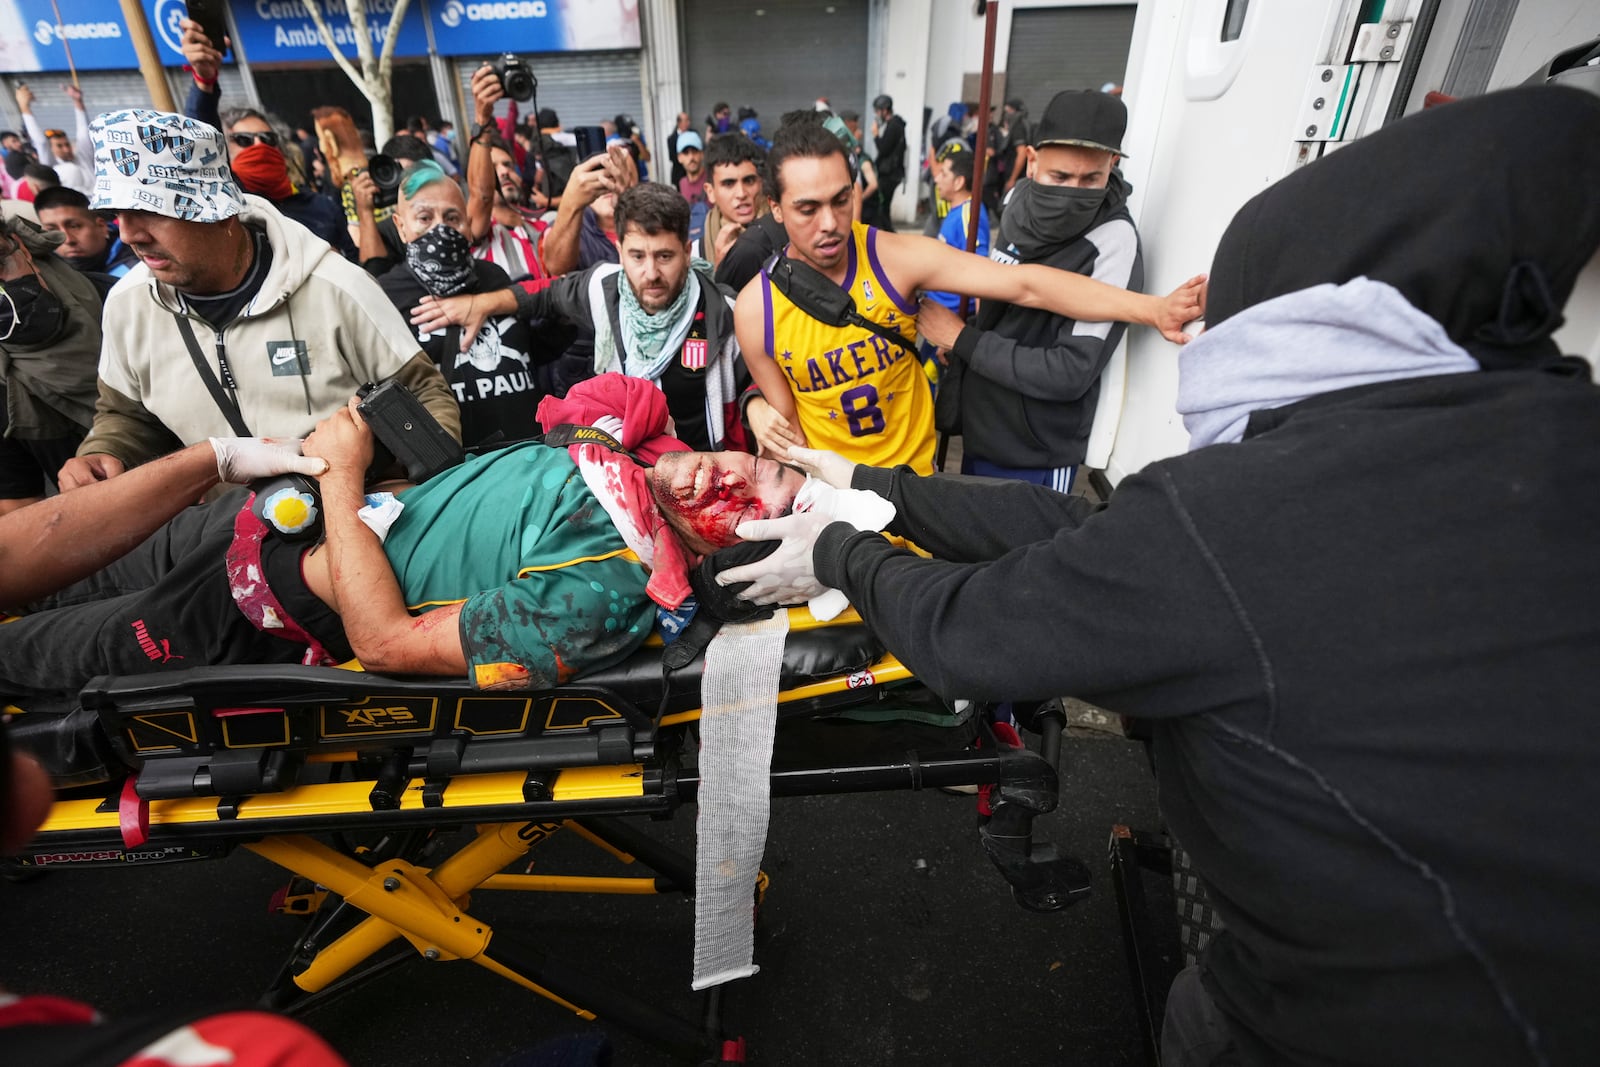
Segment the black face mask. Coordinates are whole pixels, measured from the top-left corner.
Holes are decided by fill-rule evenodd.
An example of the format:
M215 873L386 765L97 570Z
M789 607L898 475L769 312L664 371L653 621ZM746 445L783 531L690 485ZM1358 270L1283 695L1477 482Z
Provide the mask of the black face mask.
M1001 236L1003 245L1015 246L1024 261L1031 260L1076 238L1089 229L1107 196L1107 188L1091 189L1045 185L1031 180L1020 186L1002 215Z
M0 288L8 299L0 299L0 337L5 338L1 343L17 346L32 346L44 344L58 336L65 321L66 310L60 299L43 287L37 275L29 275L15 280L0 283Z

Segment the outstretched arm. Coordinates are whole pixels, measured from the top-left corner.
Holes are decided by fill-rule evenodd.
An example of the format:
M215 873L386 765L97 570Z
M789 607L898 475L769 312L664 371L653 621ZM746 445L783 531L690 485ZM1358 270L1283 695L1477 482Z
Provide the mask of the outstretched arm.
M328 470L319 477L325 520L325 545L334 599L350 646L367 671L463 676L467 662L457 627L460 605L451 605L414 617L407 611L398 582L376 534L361 522L356 513L364 504L364 475L373 455L372 435L357 412L354 398L348 406L321 422L305 443L306 454L327 460Z
M1149 296L1108 285L1084 276L1036 264L1004 265L950 247L934 239L921 236L879 232L875 241L886 270L904 292L917 289L957 292L979 298L1000 300L1020 306L1045 309L1081 321L1129 322L1156 327L1168 340L1182 344L1190 338L1181 331L1184 324L1204 315L1205 277L1195 276L1166 297Z
M967 363L972 371L1028 398L1055 401L1076 401L1094 386L1123 336L1122 324L1055 318L1052 336L1041 345L1025 345L995 330L983 330L965 324L950 311L925 297L919 310L918 327L925 339ZM1092 231L1084 240L1095 247L1094 266L1090 276L1112 286L1136 288L1142 285L1143 273L1139 260L1137 238L1130 222L1116 220Z
M192 82L184 114L222 130L219 112L220 88L218 81L222 59L221 42L211 42L197 21L185 18L180 22L182 51L192 73Z
M1240 630L1230 604L1177 515L1162 479L1137 476L1123 482L1110 506L1002 555L964 562L922 558L838 523L822 532L813 549L816 579L843 591L877 636L924 682L941 694L992 700L1041 698L1053 694L1070 694L1147 715L1203 714L1239 693L1219 683L1219 674L1240 659ZM929 512L942 505L949 527L1005 508L1014 496L971 492L970 481L927 477L897 493L897 508L912 495L931 497L914 508ZM993 645L997 634L1007 635L1007 655L974 654ZM1186 679L1155 692L1142 688L1151 679ZM1025 499L1024 518L1040 500Z
M111 479L97 482L0 516L0 605L26 604L93 573L125 554L220 481L240 482L291 470L312 473L322 465L299 456L299 442L232 438L200 442Z
M93 168L93 147L89 127L89 119L84 104L82 91L75 85L67 84L62 87L67 96L73 101L75 112L74 146L79 164L92 172Z

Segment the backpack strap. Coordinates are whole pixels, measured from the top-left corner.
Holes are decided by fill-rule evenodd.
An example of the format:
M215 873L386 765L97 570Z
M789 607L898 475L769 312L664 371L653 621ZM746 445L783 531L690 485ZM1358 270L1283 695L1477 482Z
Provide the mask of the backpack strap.
M827 325L838 327L852 326L864 329L904 349L913 356L918 355L915 345L899 333L868 319L859 313L851 295L812 267L779 251L769 258L763 269L773 286L806 315Z

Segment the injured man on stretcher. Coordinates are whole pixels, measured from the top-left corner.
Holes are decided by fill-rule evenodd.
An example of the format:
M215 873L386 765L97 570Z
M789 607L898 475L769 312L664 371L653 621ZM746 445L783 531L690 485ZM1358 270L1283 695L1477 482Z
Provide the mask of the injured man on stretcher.
M359 517L374 440L353 406L321 422L302 450L328 463L319 481L325 536L312 547L271 535L239 491L180 514L127 557L0 628L0 700L31 710L69 711L77 692L93 677L241 663L335 664L354 658L367 670L393 674L464 675L482 689L546 689L623 659L643 642L655 625L656 609L676 610L690 593L688 570L698 557L739 541L733 531L742 521L786 514L806 479L799 470L741 453L696 453L668 435L664 396L650 382L611 373L580 384L565 399L547 398L538 411L543 427L603 425L626 453L587 438L565 447L530 441L476 456L394 496L401 508L382 538Z

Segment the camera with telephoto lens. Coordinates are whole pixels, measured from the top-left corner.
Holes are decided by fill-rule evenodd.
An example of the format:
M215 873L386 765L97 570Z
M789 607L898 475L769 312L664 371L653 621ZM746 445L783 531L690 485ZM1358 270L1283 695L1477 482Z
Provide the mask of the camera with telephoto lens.
M498 78L505 95L511 99L520 102L526 102L533 98L537 85L537 80L530 67L514 54L506 53L491 63L491 67Z
M401 164L394 158L384 154L374 154L368 158L366 169L377 189L372 200L374 208L391 206L397 204L399 188L404 174Z

